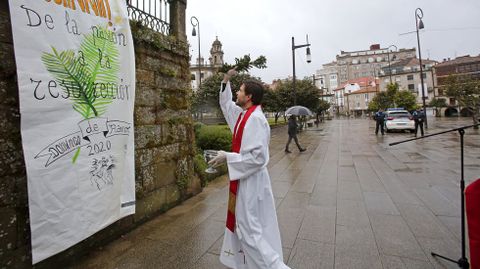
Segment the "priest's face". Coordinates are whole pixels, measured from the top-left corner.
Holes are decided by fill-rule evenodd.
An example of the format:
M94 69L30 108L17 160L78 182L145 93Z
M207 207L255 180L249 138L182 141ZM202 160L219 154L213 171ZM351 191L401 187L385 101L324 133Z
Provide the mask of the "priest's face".
M237 97L236 104L241 107L243 108L247 108L246 107L249 102L251 102L251 95L246 95L245 90L245 86L246 85L242 84L239 91L237 91Z

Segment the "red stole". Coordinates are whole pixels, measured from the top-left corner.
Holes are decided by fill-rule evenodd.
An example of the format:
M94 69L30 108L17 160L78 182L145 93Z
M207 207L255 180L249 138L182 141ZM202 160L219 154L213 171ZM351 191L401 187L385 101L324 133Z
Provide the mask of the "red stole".
M240 114L235 125L232 140L232 152L239 153L240 151L244 128L247 121L250 116L255 109L259 105L254 105L248 109L242 120L241 115L243 114ZM228 206L227 215L226 226L230 231L234 232L236 222L235 215L236 197L239 185L239 180L230 180Z

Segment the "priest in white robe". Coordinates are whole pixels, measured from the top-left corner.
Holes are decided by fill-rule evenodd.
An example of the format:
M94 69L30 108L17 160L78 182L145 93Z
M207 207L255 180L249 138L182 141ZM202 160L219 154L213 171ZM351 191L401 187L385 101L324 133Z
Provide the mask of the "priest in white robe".
M242 268L255 269L279 269L290 268L283 263L282 246L269 174L267 168L269 157L270 128L261 108L260 103L264 93L263 85L255 81L245 81L237 93L237 102L233 103L229 78L237 73L233 68L225 74L220 91L220 106L227 122L233 134L232 152L219 151L218 156L209 162L215 166L227 162L230 181L229 196L227 218L224 239L220 255L220 261L228 267L238 269Z

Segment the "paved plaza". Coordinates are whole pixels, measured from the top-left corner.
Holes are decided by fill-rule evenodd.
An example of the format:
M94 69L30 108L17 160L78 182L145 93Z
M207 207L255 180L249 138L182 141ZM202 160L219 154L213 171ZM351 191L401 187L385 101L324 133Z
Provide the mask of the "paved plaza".
M434 251L457 260L461 256L460 241L460 146L458 132L450 133L394 146L387 144L414 137L409 133L397 133L374 136L374 121L365 119L341 119L326 122L302 132L299 136L300 143L308 149L301 154L294 146L291 154L283 153L287 135L286 126L272 129L269 170L271 176L283 246L284 261L292 268L304 269L317 268L459 268L454 264L432 258L429 252ZM227 195L227 178L221 177L208 185L203 192L164 214L148 222L108 245L75 262L74 268L203 268L208 269L225 268L219 261L219 252L223 237ZM465 136L465 177L467 184L480 176L480 134L479 130L467 129ZM429 118L429 129L426 134L472 124L471 119L441 119Z

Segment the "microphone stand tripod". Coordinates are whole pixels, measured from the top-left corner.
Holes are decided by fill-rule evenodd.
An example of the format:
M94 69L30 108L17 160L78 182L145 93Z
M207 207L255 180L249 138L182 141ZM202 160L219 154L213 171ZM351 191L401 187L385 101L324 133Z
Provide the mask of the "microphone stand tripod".
M462 257L457 261L447 257L438 254L433 252L430 253L434 257L438 257L457 264L460 268L465 269L469 269L469 263L465 253L465 217L465 202L464 191L465 187L464 174L464 139L465 129L477 126L479 126L480 124L474 124L444 131L423 136L418 138L414 138L392 143L388 146L392 146L403 143L421 139L446 133L458 131L460 135L461 163L461 178L460 182L461 198L461 231Z

